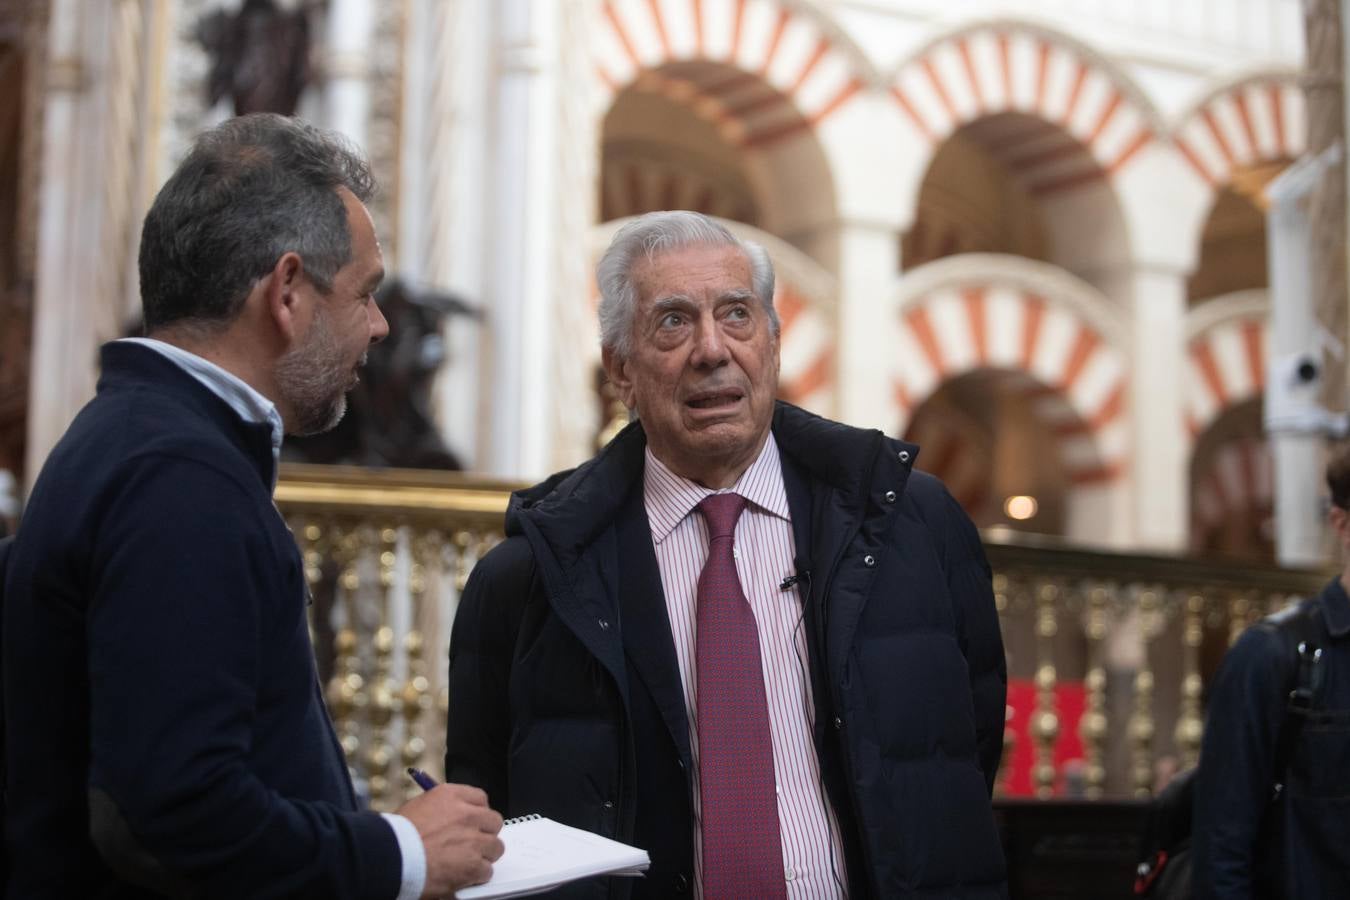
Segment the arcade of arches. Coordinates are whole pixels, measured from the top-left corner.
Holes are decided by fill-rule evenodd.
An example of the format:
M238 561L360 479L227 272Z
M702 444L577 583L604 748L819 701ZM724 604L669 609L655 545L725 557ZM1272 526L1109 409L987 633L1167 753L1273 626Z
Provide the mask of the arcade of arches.
M1079 726L1099 667L1109 667L1103 701L1114 729L1099 746L1115 796L1140 791L1136 718L1154 701L1155 757L1185 752L1200 719L1178 618L1148 644L1144 599L1153 573L1113 570L1115 619L1091 638L1080 570L1035 564L1084 557L1135 561L1186 552L1249 563L1273 560L1271 455L1261 418L1270 339L1266 228L1269 183L1307 147L1299 56L1238 22L1178 36L1170 60L1140 57L1156 5L1109 0L1089 27L1072 3L1038 5L1035 22L1002 17L1009 4L831 3L804 0L513 0L509 4L333 0L315 33L316 77L302 98L302 114L351 135L386 181L374 210L391 272L464 298L482 314L449 330L435 421L468 468L501 487L579 463L627 414L605 393L588 267L625 219L654 209L698 209L728 223L775 259L782 322L781 396L810 410L921 444L918 466L938 474L979 526L1021 533L994 535L989 557L1011 588L1001 591L1015 718L1010 722L1010 792L1070 791L1064 784L1034 785L1039 755L1090 760ZM225 0L0 0L0 464L23 482L91 390L95 342L135 294L133 223L191 134L227 112L204 103L193 23ZM501 520L409 542L451 598ZM361 573L371 597L404 579L383 520L323 532L306 553L369 537L379 580ZM379 653L348 657L367 681L444 658L444 620L433 625L409 615L429 641L420 660L395 643L387 661ZM1204 633L1197 672L1206 675L1244 615L1225 608ZM55 9L65 41L49 80L28 36ZM1042 635L1036 603L1075 579L1061 599L1058 633ZM42 209L42 237L63 252L38 253L36 187L52 184L53 202ZM1012 547L1034 565L1001 569L998 554ZM1047 660L1059 663L1055 692L1037 686ZM1128 682L1147 673L1156 696L1138 696ZM378 705L350 714L359 730Z
M768 245L781 274L778 301L784 308L784 395L817 411L921 441L921 461L958 483L957 466L987 469L983 481L957 491L976 519L1121 548L1267 554L1261 527L1246 544L1212 537L1204 529L1208 472L1223 458L1210 429L1260 443L1259 417L1239 411L1261 393L1265 332L1256 312L1239 324L1222 310L1249 304L1265 287L1265 186L1306 146L1304 105L1296 74L1248 55L1240 80L1190 71L1184 109L1119 59L1113 42L1082 38L1070 20L925 23L888 56L856 38L856 27L823 5L767 0L604 0L589 19L568 22L576 70L594 76L590 89L533 95L565 106L574 128L542 131L541 172L558 156L574 168L526 185L525 198L551 193L596 235L626 217L660 208L694 208L725 219ZM0 0L0 126L22 139L0 143L0 426L20 441L0 445L0 466L22 475L33 239L24 233L36 137L32 67L16 38L46 4ZM443 212L488 201L509 179L478 183L473 167L420 148L460 148L425 117L405 147L390 139L386 109L357 105L388 168L399 172L389 205L412 224L389 245L419 278L457 268L426 258L472 258L471 224L497 220L485 211ZM489 336L495 375L512 366L512 328L530 336L528 360L543 358L550 328L524 328L587 289L584 269L568 246L574 234L541 224L552 243L484 246L476 298L495 299L483 286L524 252L531 270L521 284L540 295ZM896 296L943 263L986 294L1017 293L1019 340L1042 343L1024 367L980 358L1009 304L990 303L987 323L949 303L934 308L930 348L907 344ZM564 453L574 457L615 418L595 379L595 352L531 368L567 376L548 380L548 408L569 407L564 390L592 391L590 413L561 441L549 430L479 423L466 460L481 467L508 443L566 446L508 454L538 467ZM380 11L378 40L410 51L425 43L423 67L454 56L454 16L446 9L424 36L379 3L352 3ZM516 114L492 97L459 110L470 123ZM998 259L1040 265L1036 283L1002 282ZM168 119L188 104L187 79L163 94ZM1039 332L1038 294L1069 286ZM1024 519L1005 515L1008 497L1033 498L1037 513ZM936 380L902 397L906 374L927 366ZM566 342L585 337L585 310L567 320ZM479 412L496 385L483 375L472 386ZM346 89L372 90L346 69L332 77ZM435 198L433 211L416 213L419 190ZM1268 453L1254 452L1257 477L1266 478ZM1156 369L1172 379L1158 383L1137 376ZM167 139L152 149L168 158L176 147ZM956 364L932 369L928 351Z
M809 257L835 282L834 293L850 289L838 253L778 212L782 196L816 192L820 221L836 217L834 154L826 133L831 123L812 122L798 110L796 97L732 62L695 58L672 59L638 71L616 91L603 114L597 206L604 223L654 209L692 208L774 235ZM1049 264L1101 291L1101 314L1129 320L1133 308L1152 301L1121 277L1133 264L1130 213L1117 169L1128 164L1135 147L1125 143L1114 164L1103 164L1100 134L1121 100L1105 108L1094 133L1051 119L1032 106L1000 108L985 98L986 113L965 118L933 143L910 210L895 233L895 275L901 279L937 260L972 262L990 253ZM1059 461L1064 430L1097 428L1039 414L1065 386L1039 382L1034 374L993 369L961 372L935 386L899 418L901 435L924 445L919 464L945 478L977 523L1082 539L1067 508L1075 488ZM1271 153L1256 147L1211 181L1189 268L1178 288L1185 306L1222 305L1230 295L1266 288L1264 188L1292 159L1293 142L1282 139ZM1173 439L1190 446L1184 475L1189 485L1189 549L1269 560L1273 550L1268 526L1254 526L1241 541L1213 536L1199 510L1212 508L1214 459L1210 439L1178 413ZM1188 394L1205 391L1214 380L1193 352L1179 370ZM1110 463L1092 472L1097 490L1129 489L1127 473ZM817 374L820 412L839 408L827 391L845 389L836 371ZM1232 413L1247 423L1242 446L1261 444L1259 420ZM1250 454L1256 477L1268 481L1269 456L1263 449ZM878 303L871 298L845 295L830 298L835 306ZM1009 498L1030 498L1034 513L1006 509ZM835 310L816 309L815 327L829 328ZM1187 158L1207 159L1191 137ZM1222 395L1216 417L1240 397ZM873 280L877 299L894 288ZM1130 405L1128 389L1117 403ZM1168 149L1166 136L1151 139Z

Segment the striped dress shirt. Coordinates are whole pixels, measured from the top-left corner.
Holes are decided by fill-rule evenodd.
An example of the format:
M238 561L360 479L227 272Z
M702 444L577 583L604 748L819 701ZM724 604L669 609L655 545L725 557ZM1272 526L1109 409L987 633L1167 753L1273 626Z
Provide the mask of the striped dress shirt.
M837 820L827 799L812 738L814 711L800 592L779 589L783 578L794 573L795 545L779 453L771 433L759 457L730 489L749 501L736 526L734 539L736 570L757 622L773 750L785 881L788 898L845 898L845 865ZM644 496L685 698L693 771L695 897L702 897L702 842L697 709L696 602L698 580L708 554L707 526L696 506L704 497L716 492L675 474L647 449L644 476Z

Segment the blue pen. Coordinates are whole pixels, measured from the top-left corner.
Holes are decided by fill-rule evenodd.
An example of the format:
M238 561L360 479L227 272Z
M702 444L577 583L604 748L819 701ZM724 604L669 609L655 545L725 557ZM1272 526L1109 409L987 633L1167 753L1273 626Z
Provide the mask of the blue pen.
M437 786L437 782L430 776L421 770L413 767L408 767L407 772L414 782L426 792Z

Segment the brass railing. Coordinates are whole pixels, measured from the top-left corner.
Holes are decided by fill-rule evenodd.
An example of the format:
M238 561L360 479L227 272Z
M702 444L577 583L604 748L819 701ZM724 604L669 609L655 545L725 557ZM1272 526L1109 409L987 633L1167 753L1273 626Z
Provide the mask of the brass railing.
M301 550L314 601L311 622L319 670L344 752L357 782L376 808L391 809L416 789L408 779L396 776L406 765L441 770L449 696L446 684L449 634L462 589L475 562L500 539L503 516L512 485L452 473L399 470L376 471L345 467L286 465L276 492L277 504L290 523Z
M1030 792L1037 796L1146 797L1169 771L1193 764L1200 749L1203 686L1225 649L1247 625L1295 597L1318 591L1327 573L1209 563L1177 558L1096 552L1004 532L985 535L1013 685L1025 684L1034 705L1022 738L1010 728L999 789L1009 791L1016 753L1030 754ZM445 683L449 635L461 591L475 562L501 538L502 517L512 485L453 473L286 465L276 499L296 534L315 599L312 622L319 667L344 751L358 782L377 808L392 808L413 788L396 774L407 764L440 769L449 696ZM1068 716L1067 689L1079 692L1073 723ZM1079 752L1065 759L1069 743Z
M1028 731L1034 746L1033 791L1037 797L1068 795L1089 798L1147 796L1174 771L1190 767L1198 760L1203 728L1202 690L1227 649L1246 627L1298 597L1317 593L1331 573L1162 556L1091 551L1048 539L994 530L985 534L1009 666L1010 680L1033 680L1037 704ZM1082 755L1055 766L1056 743L1064 737L1056 687L1065 683L1080 687L1084 695L1076 729Z

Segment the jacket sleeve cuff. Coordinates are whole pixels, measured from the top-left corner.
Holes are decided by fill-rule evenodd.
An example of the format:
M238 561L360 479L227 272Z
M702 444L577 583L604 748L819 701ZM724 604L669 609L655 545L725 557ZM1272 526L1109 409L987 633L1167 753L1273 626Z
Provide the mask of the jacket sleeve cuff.
M400 815L385 813L381 816L390 824L396 836L402 861L401 887L396 900L419 900L425 888L426 876L426 858L424 845L416 828L411 821Z

